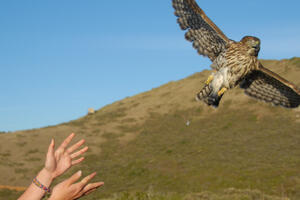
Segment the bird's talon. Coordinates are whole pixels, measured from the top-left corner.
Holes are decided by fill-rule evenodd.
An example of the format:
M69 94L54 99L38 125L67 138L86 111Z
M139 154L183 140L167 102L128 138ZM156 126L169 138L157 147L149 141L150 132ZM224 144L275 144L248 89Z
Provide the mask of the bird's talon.
M207 85L211 84L210 83L213 79L214 78L213 75L210 75L205 83Z
M223 95L227 90L227 88L223 87L218 93L218 95L219 97Z

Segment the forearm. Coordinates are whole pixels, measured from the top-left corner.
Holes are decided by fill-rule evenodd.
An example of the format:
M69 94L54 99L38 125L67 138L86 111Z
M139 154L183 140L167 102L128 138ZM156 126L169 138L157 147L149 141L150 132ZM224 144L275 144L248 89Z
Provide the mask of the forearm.
M29 187L26 190L19 198L18 200L39 200L45 195L46 191L41 188L40 188L33 183L31 183ZM41 183L48 188L49 188L53 180L51 173L44 169L42 169L35 178Z

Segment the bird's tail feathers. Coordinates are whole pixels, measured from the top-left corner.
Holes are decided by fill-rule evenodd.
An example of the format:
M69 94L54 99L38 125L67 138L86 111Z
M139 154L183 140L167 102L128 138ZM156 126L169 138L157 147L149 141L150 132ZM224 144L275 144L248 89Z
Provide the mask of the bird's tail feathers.
M220 97L218 94L219 93L215 93L210 85L211 84L206 84L202 89L196 96L196 100L198 101L202 101L206 103L206 104L210 106L211 105L215 107L218 107L220 101L223 95L223 93Z
M210 85L211 84L206 84L201 90L198 94L197 92L196 99L198 101L203 101L212 93L212 89Z

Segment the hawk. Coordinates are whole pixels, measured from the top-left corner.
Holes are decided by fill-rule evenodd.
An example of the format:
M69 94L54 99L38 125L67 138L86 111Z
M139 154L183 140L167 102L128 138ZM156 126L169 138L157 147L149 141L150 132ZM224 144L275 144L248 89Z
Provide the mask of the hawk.
M182 30L186 30L185 37L187 40L193 43L193 47L197 50L199 54L207 57L212 61L211 68L216 71L209 76L202 90L196 95L196 99L204 101L206 104L218 107L220 100L226 91L239 85L240 87L244 89L246 94L257 99L276 105L280 105L287 108L294 108L299 106L300 102L300 90L293 84L263 66L257 58L260 50L260 39L252 36L245 36L238 42L228 39L224 33L209 19L201 8L197 4L195 0L172 0L173 6L175 10L175 14L178 18L177 20Z

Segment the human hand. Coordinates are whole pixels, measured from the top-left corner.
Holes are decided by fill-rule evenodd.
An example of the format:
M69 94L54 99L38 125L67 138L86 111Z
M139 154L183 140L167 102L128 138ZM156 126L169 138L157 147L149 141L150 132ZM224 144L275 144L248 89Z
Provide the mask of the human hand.
M84 156L76 160L75 158L76 158L84 153L88 150L88 147L85 147L80 150L76 151L78 152L73 152L75 151L85 143L85 140L81 140L72 146L68 148L67 147L76 134L72 133L66 138L56 151L54 151L55 144L53 138L49 146L46 158L45 166L45 170L51 174L52 179L53 179L59 176L69 169L71 167L77 164L78 164L84 160Z
M81 197L89 194L94 191L98 188L105 184L103 182L99 182L93 183L88 184L88 182L96 176L95 172L87 176L80 181L81 182L75 183L81 176L83 172L79 171L73 175L68 179L60 183L53 188L52 194L49 199L50 200L73 200L81 198Z

